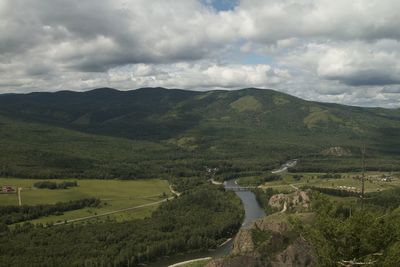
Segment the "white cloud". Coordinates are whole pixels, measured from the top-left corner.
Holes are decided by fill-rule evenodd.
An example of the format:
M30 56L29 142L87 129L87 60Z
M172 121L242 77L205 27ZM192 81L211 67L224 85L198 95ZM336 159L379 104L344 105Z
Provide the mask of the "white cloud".
M129 85L130 88L160 86L178 88L187 88L199 90L206 90L214 88L241 88L245 83L247 87L261 87L266 88L280 83L290 77L287 71L279 69L275 69L268 65L221 65L211 64L203 62L194 64L182 63L163 65L147 65L141 64L128 67L111 69L108 73L110 83L117 83Z
M306 71L309 73L317 75L323 79L334 80L350 86L381 85L400 84L400 42L395 40L381 40L379 41L365 43L360 41L346 42L333 42L322 44L311 43L291 51L282 61L287 67L291 66Z
M302 0L242 0L231 10L219 12L197 0L131 0L80 1L76 0L2 0L0 6L0 92L17 92L68 89L78 90L103 86L113 86L119 88L134 88L144 86L160 86L191 89L236 88L245 87L271 87L309 99L353 104L395 106L399 99L400 92L396 89L400 83L400 2L396 0ZM268 59L265 63L256 60L259 53ZM245 62L240 61L249 55L253 56Z
M292 38L310 38L321 37L344 40L361 39L370 40L386 38L396 39L400 39L400 33L398 27L400 20L399 12L400 8L400 2L395 0L355 0L351 1L345 0L305 0L301 1L289 0L242 0L240 6L236 8L235 12L231 16L237 16L241 35L246 38L263 42L274 42L285 39Z

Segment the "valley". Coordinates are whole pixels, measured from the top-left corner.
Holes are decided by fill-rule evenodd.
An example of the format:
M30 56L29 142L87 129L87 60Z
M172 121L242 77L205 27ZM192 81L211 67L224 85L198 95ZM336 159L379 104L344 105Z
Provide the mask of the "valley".
M400 2L393 0L266 0L150 0L55 1L51 0L0 0L0 267L381 267L400 267Z
M107 87L83 93L69 92L0 95L0 184L21 190L19 194L0 194L0 263L10 262L14 265L24 265L27 258L35 266L64 266L73 259L73 265L164 266L186 261L188 266L315 266L317 262L325 266L335 266L338 261L348 261L354 258L365 261L379 261L384 267L397 260L394 252L398 243L396 225L400 191L400 113L397 109L363 108L307 101L270 90L250 88L241 90L200 92L147 88L122 92ZM365 145L365 199L360 198L362 170L361 149ZM390 228L394 238L388 239L374 230L385 231ZM354 228L360 235L368 232L368 238L351 239ZM345 242L330 236L332 232L345 236ZM364 220L371 223L363 229L358 229L358 223ZM25 250L25 258L13 257L21 249ZM366 248L360 251L352 250L350 246ZM34 187L39 181L44 188ZM198 258L207 258L202 261L190 261ZM374 217L382 224L377 227ZM376 260L375 253L383 256ZM381 252L378 245L386 251Z

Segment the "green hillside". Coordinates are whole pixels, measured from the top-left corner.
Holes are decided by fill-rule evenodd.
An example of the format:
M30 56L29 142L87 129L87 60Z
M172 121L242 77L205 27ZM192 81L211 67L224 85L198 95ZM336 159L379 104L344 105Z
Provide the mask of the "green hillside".
M0 96L0 174L4 176L44 177L143 178L149 177L194 176L203 173L205 166L219 167L219 174L226 177L248 172L265 172L288 158L300 158L300 162L294 171L336 171L355 170L360 167L360 148L364 142L367 147L367 167L372 170L400 170L400 111L377 108L364 108L306 101L298 98L271 90L247 89L232 91L220 91L198 92L157 88L146 88L129 91L122 91L106 88L81 93L65 91L54 93L8 94ZM346 152L338 154L335 146Z

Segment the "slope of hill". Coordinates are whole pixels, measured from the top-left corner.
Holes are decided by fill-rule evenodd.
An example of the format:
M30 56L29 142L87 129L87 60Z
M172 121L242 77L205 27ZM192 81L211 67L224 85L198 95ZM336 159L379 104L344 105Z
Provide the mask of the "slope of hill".
M43 176L121 177L190 176L203 172L205 166L219 167L220 173L227 176L245 172L260 172L270 169L288 158L303 158L296 169L330 171L360 168L360 147L365 142L368 150L368 165L370 169L399 169L400 156L400 111L377 108L363 108L307 101L275 91L250 88L234 91L219 91L199 92L158 88L145 88L129 91L120 91L108 88L102 88L82 93L65 91L53 93L9 94L0 96L0 149L4 152L0 156L0 166L2 175ZM341 147L349 152L342 156L326 154L333 147Z

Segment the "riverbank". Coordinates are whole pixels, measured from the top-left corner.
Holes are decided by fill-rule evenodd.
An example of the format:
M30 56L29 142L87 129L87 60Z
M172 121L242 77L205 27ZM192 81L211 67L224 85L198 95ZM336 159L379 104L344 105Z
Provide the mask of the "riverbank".
M212 260L212 257L203 257L205 258L200 258L186 261L177 263L172 265L167 266L170 267L174 267L191 265L192 263L196 263L205 261L209 261Z
M223 183L221 182L215 181L214 179L210 179L211 183L215 185L223 185Z
M162 259L156 262L151 263L147 266L155 267L176 266L185 266L183 265L174 265L177 264L183 264L192 260L207 258L217 259L229 255L232 249L233 243L233 239L235 235L232 236L220 244L216 249L209 251L197 252L180 255L177 255ZM239 192L235 191L235 193L240 199L244 207L245 213L244 219L242 223L241 229L245 229L249 227L256 220L265 216L265 211L261 208L256 200L254 193L250 191L241 191ZM235 180L230 180L220 184L223 184L225 188L240 187L239 185L235 184Z

